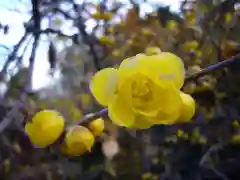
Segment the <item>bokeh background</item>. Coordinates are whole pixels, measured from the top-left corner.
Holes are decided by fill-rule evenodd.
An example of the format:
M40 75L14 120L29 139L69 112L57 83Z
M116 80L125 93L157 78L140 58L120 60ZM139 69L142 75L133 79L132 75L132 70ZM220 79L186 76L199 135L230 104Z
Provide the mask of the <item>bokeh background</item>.
M0 180L7 180L106 180L208 180L231 180L240 178L240 130L239 126L240 114L240 63L236 61L227 66L202 77L194 79L185 83L183 91L192 95L195 99L197 104L195 116L190 123L167 126L159 125L146 130L138 130L121 128L111 123L108 117L104 117L105 123L105 133L97 139L92 151L78 157L67 157L63 155L53 147L38 149L33 147L24 133L24 125L38 110L50 108L57 110L63 114L68 124L80 122L82 118L90 113L94 113L103 108L94 99L90 93L88 84L93 74L104 67L117 67L122 60L140 53L154 51L157 47L164 51L175 53L183 59L188 76L196 73L207 67L237 55L240 51L240 8L238 0L187 0L183 1L133 0L125 1L111 0L93 1L87 0L11 0L0 2L0 55L1 59L0 90Z

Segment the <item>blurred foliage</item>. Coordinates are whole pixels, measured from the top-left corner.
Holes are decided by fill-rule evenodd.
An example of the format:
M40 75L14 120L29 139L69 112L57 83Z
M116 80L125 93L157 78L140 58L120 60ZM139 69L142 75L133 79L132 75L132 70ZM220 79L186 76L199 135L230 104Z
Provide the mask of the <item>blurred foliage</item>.
M17 73L11 77L7 83L8 89L5 94L8 100L0 108L0 180L28 180L32 179L60 180L81 179L85 180L116 179L133 180L137 179L150 180L164 179L175 180L239 179L240 165L239 149L240 138L240 93L239 88L240 78L238 62L229 67L184 84L183 91L192 95L197 103L197 112L191 123L168 126L155 126L148 130L140 131L123 129L115 126L105 116L105 133L98 138L91 152L78 157L70 157L62 155L54 145L45 149L37 149L32 146L23 131L23 124L41 109L55 109L62 113L66 120L68 125L78 122L87 114L101 109L89 92L88 83L93 73L104 67L111 66L115 67L124 59L139 53L152 52L157 47L164 51L170 51L181 57L184 61L187 75L195 73L208 66L236 55L240 52L240 12L236 1L232 0L220 1L206 0L184 1L180 8L180 13L172 13L168 7L157 7L153 12L140 17L141 5L131 1L132 5L123 16L119 12L127 7L116 1L111 1L112 7L105 6L110 2L105 1L101 4L94 4L86 2L78 5L72 1L49 1L43 0L40 5L42 6L42 13L53 14L49 27L51 35L48 56L52 75L60 71L61 76L54 86L50 86L26 97L22 102L25 108L20 108L13 118L13 122L3 132L1 128L4 118L12 108L12 101L16 100L26 83L28 68L19 69ZM60 31L70 21L78 29L77 33L70 36ZM80 21L85 22L90 19L95 20L96 24L91 33L86 32ZM71 6L70 10L62 9L62 4Z

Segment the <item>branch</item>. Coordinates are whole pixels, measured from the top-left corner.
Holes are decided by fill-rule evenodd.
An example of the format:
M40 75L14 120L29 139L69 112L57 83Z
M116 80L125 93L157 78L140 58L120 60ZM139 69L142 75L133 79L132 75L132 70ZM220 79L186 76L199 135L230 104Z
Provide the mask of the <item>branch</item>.
M2 48L6 50L9 50L10 48L4 45L0 45L0 48Z
M37 48L39 41L40 37L40 33L36 32L34 32L34 38L35 36L34 42L32 48L31 57L30 55L29 63L28 76L26 85L24 89L24 91L31 91L32 89L32 77L34 68L34 64ZM32 0L32 11L34 23L34 26L35 28L40 30L41 18L39 10L39 4L38 0ZM23 94L23 92L21 95L22 98Z
M63 33L59 30L55 30L50 28L42 29L44 30L38 29L34 29L36 28L32 29L29 29L29 33L30 32L38 34L56 34L56 35L65 37L70 38L74 38L71 36Z
M229 180L225 175L217 170L210 162L210 164L206 164L208 163L210 158L212 154L217 152L223 148L224 148L224 146L228 143L226 142L224 143L220 143L212 145L208 150L202 157L200 161L199 166L205 168L212 170L220 179L225 180Z
M90 49L90 53L92 54L94 63L96 69L99 70L101 69L100 62L100 60L98 56L97 57L97 52L95 51L94 44L91 39L91 38L88 33L87 33L85 29L85 25L82 22L82 18L83 17L79 16L78 17L76 20L79 31L80 32L82 36L84 41L89 45ZM76 13L79 13L80 11L80 10L77 4L75 4L73 0L71 0L71 1L73 5L73 7Z
M209 67L205 68L199 72L193 74L187 77L186 76L185 83L195 80L202 76L212 73L212 72L217 70L220 69L227 67L237 61L240 61L240 54L237 55L229 59L225 60L213 65L207 66Z

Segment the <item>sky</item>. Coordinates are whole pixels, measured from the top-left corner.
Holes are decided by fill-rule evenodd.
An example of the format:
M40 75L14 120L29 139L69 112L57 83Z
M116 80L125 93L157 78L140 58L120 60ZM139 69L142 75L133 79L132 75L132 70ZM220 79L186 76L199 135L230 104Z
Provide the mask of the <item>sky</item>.
M28 7L30 7L30 0L8 0L4 1L0 1L0 18L1 16L0 22L4 25L8 24L10 28L8 35L4 35L0 31L0 45L3 45L11 47L15 45L20 39L24 33L23 22L25 22L29 19L29 15L27 14ZM41 42L38 48L36 55L35 61L35 65L33 77L33 89L39 89L47 86L54 82L49 74L49 66L47 60L47 46L46 42ZM179 11L179 8L181 0L149 0L149 2L157 3L165 5L170 5L170 9L173 11ZM4 63L5 59L7 58L8 52L2 48L0 48L0 59L1 57L0 66L1 68ZM24 64L28 65L28 59L31 52L31 47L30 45L26 52L26 56L24 58ZM147 12L151 12L151 8L144 3L143 8L143 13ZM89 21L87 24L87 29L89 32L94 25L94 21ZM47 26L47 23L44 23L43 26ZM25 11L26 13L21 13Z

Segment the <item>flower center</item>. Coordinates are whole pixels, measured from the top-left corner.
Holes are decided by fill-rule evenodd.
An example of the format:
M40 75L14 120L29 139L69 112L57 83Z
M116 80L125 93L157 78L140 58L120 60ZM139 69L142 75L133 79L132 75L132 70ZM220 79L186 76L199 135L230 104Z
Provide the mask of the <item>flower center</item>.
M144 105L144 104L152 99L152 93L149 87L150 85L150 81L144 78L140 78L133 81L131 85L132 93L133 102L136 107L140 106L140 107Z

